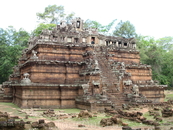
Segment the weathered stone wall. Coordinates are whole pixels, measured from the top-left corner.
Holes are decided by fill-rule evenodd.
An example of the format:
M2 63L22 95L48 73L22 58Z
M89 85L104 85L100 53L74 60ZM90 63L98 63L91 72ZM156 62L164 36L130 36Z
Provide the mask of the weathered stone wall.
M158 87L152 86L154 87L148 86L150 87L139 87L140 92L148 98L146 99L152 100L154 102L164 102L165 95L164 94L164 87Z
M75 81L75 80L79 79L79 71L81 67L80 65L71 65L71 66L67 64L67 65L62 64L54 65L42 65L36 64L38 65L32 65L21 69L21 74L28 73L30 73L30 78L33 83L55 83L59 84L68 83L74 83Z
M91 104L89 103L79 102L75 102L76 104L76 108L82 109L85 110L91 110Z
M152 75L150 69L145 68L147 69L135 68L128 68L130 69L126 69L126 73L127 72L131 73L131 80L134 81L139 81L139 80L143 81L147 81L152 79Z
M35 47L38 52L38 56L39 62L37 59L37 62L25 63L25 65L21 67L21 75L23 75L25 73L30 73L30 78L33 83L56 83L60 84L65 83L73 83L76 81L75 80L79 79L79 72L82 66L81 64L84 59L83 60L83 55L85 51L91 49L87 47L77 47L69 48L61 45L61 46L56 45L54 46L50 46L40 45L39 48ZM32 56L30 54L32 53L28 52L28 57ZM21 79L23 78L22 76Z
M17 104L19 107L24 108L40 107L43 108L75 108L75 98L78 94L78 89L75 87L73 87L63 86L64 87L53 85L48 86L50 85L43 86L45 85L40 86L35 84L32 85L25 85L21 87L21 85L17 86L13 86L13 87L15 90L14 94L14 98L13 103Z
M98 103L100 104L94 103L88 103L80 102L76 102L76 107L80 109L87 110L85 109L92 111L99 111L103 112L105 109L106 108L110 109L111 108L111 104L109 103Z
M76 47L75 49L75 47L71 48L65 47L67 48L62 48L58 47L50 48L46 47L42 47L36 50L40 53L38 55L39 59L41 59L46 60L44 59L51 60L67 61L82 61L83 59L82 53L83 54L85 50L83 50L83 48Z
M123 62L126 64L128 64L132 62L139 64L140 61L139 52L135 52L123 51L114 50L114 51L109 52L111 56L108 58L114 60L114 61Z

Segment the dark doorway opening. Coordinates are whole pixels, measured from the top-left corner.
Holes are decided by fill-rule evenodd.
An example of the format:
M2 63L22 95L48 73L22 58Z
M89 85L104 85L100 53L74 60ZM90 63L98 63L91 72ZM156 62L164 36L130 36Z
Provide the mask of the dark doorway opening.
M118 42L119 47L123 46L122 45L122 43L120 42Z
M78 38L74 38L74 43L78 43Z
M95 44L95 37L92 37L91 40L91 44Z
M80 28L80 21L77 21L77 26L75 27Z
M106 46L110 45L109 44L108 40L107 42L106 40Z
M124 46L127 46L127 43L124 43Z

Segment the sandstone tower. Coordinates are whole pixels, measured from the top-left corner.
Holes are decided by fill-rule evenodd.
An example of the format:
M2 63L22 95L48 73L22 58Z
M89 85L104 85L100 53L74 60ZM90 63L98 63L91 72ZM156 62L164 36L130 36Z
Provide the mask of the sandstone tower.
M49 108L77 108L93 110L102 110L107 107L113 107L117 108L121 107L123 103L134 102L161 102L164 98L164 85L160 85L155 81L152 80L151 66L140 63L139 51L136 48L135 38L126 39L120 37L106 36L98 33L97 29L83 29L83 21L79 18L75 18L70 25L63 21L51 31L45 30L37 37L30 38L27 49L23 50L22 56L19 60L18 65L14 67L14 72L10 76L8 81L3 83L3 97L1 93L0 101L5 101L12 102L22 108L30 108L34 107Z

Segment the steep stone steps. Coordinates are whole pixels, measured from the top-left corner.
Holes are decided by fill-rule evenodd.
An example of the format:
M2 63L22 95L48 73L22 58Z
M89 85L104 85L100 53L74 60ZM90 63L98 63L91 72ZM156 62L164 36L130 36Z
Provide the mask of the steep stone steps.
M122 108L122 104L126 103L127 102L126 98L122 96L117 96L119 97L115 96L117 97L110 97L109 99L112 103L115 109L117 109Z
M101 72L101 80L104 88L106 88L106 90L109 101L111 101L113 106L117 109L120 108L122 108L122 104L125 103L125 99L126 100L124 96L119 92L118 91L117 87L119 87L118 85L120 84L119 81L118 77L112 70L110 61L107 58L107 53L103 53L103 52L107 52L106 47L101 49L104 49L104 51L101 51L100 47L96 47L98 48L95 48L95 51L94 60L97 60L98 61L98 65Z

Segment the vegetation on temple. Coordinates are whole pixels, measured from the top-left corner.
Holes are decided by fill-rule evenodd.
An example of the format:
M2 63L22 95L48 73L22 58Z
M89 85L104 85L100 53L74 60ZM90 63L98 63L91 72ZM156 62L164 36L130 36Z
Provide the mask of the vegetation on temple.
M51 30L55 27L56 27L56 24L48 24L40 23L37 27L32 33L32 36L39 36L37 35L41 34L42 30L46 29Z
M162 38L156 40L149 36L143 36L135 33L135 26L129 21L124 21L126 22L120 21L113 30L113 26L116 21L116 19L111 22L107 25L104 26L100 23L96 21L90 20L89 19L84 22L84 27L89 28L97 28L99 32L105 34L107 33L111 35L123 37L128 38L135 37L137 42L137 46L140 52L141 62L144 64L148 64L152 65L153 79L158 80L162 84L166 84L171 87L173 87L173 45L172 46L173 41L173 37L170 36ZM12 67L17 64L19 58L23 49L26 48L28 39L29 39L30 35L35 36L39 35L43 29L47 29L52 30L52 28L56 26L64 18L68 23L72 20L76 13L65 14L64 6L50 5L50 6L46 7L43 13L38 13L36 14L40 22L35 30L31 34L23 29L15 30L12 26L5 29L0 28L0 83L1 83L7 80L9 75L12 73ZM113 31L112 33L109 31Z

